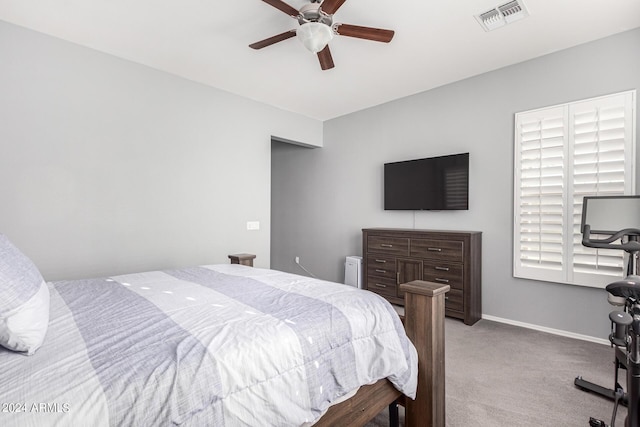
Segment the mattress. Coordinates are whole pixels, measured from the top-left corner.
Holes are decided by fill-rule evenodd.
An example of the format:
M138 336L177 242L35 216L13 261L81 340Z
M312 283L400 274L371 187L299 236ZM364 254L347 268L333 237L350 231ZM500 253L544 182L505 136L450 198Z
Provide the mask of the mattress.
M386 377L403 394L414 398L417 384L417 354L391 304L370 292L343 285L277 271L225 264L83 280L48 282L51 297L49 329L43 345L34 355L28 356L0 348L0 426L153 426L177 424L188 426L299 426L315 422L329 407L362 386Z

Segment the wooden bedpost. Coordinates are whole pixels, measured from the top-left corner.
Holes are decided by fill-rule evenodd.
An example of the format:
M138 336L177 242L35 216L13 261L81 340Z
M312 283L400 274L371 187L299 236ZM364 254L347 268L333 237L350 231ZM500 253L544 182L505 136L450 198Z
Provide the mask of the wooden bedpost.
M418 387L416 400L406 399L405 427L445 427L445 354L444 327L445 293L449 291L450 286L418 280L400 285L400 290L405 292L405 328L407 335L416 347L418 354Z
M242 253L238 254L234 254L228 255L228 256L230 260L231 264L239 264L248 266L253 267L253 261L256 257L257 256L253 254Z

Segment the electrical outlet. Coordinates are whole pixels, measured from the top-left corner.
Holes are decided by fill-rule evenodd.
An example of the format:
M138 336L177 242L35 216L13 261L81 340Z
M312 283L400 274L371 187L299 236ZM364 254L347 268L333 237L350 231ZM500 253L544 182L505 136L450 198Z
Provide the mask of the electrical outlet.
M258 230L260 229L260 225L259 221L247 221L246 226L248 231L249 230Z
M297 255L295 258L295 263L298 264L299 264L300 260L299 262L299 258Z

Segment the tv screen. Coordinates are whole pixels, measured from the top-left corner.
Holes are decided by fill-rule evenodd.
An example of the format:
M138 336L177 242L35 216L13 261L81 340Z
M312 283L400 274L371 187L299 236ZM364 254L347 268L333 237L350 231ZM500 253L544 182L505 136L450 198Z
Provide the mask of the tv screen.
M384 164L384 210L468 210L468 187L469 153L458 154L405 161Z

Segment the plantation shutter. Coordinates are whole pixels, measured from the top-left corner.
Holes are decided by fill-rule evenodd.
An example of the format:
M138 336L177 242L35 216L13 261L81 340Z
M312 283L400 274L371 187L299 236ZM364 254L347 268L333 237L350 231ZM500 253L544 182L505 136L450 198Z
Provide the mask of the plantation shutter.
M518 115L516 121L517 143L518 170L516 186L519 197L516 207L517 228L518 238L515 243L519 257L516 264L518 268L517 275L528 274L543 280L559 281L563 278L564 252L563 230L564 226L564 202L563 198L565 183L565 142L567 138L565 108L551 108L544 110L539 110L534 113Z
M573 208L573 248L572 252L574 277L572 281L591 282L594 276L609 276L602 282L606 284L616 278L624 277L624 266L623 251L587 248L581 244L582 236L580 228L583 197L633 194L634 182L632 157L626 153L633 153L634 142L632 125L633 104L631 94L628 93L577 103L571 107L570 125L574 136L573 150L573 193L571 197Z
M580 228L583 196L634 194L635 91L619 94L516 114L515 137L514 276L542 280L602 287L615 278L623 277L624 260L622 251L585 248L581 243L582 237Z

